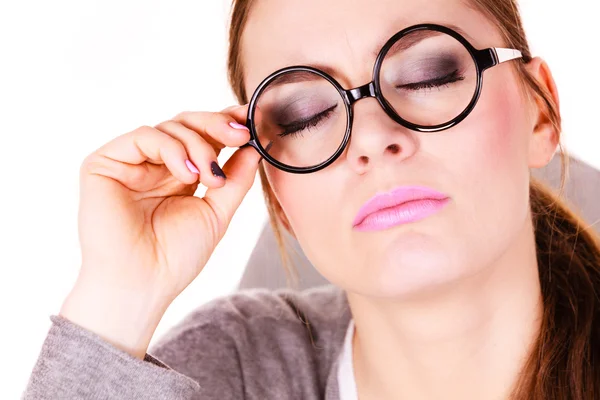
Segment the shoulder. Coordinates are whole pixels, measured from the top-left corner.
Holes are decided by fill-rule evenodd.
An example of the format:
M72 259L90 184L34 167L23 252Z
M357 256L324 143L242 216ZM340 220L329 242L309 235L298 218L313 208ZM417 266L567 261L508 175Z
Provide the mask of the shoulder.
M345 294L341 289L330 285L301 291L282 289L274 291L263 289L244 290L228 296L216 299L199 307L153 346L152 354L173 368L201 380L208 374L212 375L225 368L230 377L240 379L250 371L267 373L271 376L292 380L302 376L303 372L313 376L327 375L329 368L342 344L345 331L350 320L350 313Z
M350 318L349 309L345 294L342 290L332 285L328 285L301 291L289 289L270 290L266 289L248 289L226 296L215 299L199 307L191 313L157 343L162 343L180 338L188 332L196 330L214 329L235 334L241 328L255 327L259 329L264 324L276 324L297 326L300 330L309 322L317 331L335 329L337 324L346 326Z

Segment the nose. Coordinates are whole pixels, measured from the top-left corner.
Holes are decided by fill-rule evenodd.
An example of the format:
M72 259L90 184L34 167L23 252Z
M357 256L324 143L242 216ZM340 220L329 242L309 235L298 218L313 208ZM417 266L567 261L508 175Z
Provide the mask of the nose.
M361 175L378 166L388 163L397 163L410 157L416 152L418 145L416 133L395 122L382 108L376 99L371 97L357 103L353 104L353 120L351 136L346 155L347 161L355 172Z

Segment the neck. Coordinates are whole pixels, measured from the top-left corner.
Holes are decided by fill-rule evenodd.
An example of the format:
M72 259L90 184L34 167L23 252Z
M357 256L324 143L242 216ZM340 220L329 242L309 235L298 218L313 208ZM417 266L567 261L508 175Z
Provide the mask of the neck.
M361 399L507 399L535 339L541 322L542 306L533 228L529 222L510 250L501 259L472 276L450 284L427 298L421 297L417 300L378 299L347 293L356 327L353 343L353 359L358 392Z

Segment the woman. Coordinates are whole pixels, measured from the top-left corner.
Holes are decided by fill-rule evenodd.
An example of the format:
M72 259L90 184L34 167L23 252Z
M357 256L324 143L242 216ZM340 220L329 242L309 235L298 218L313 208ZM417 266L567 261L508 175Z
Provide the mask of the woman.
M228 74L240 104L217 113L185 112L154 127L144 126L115 139L87 157L81 168L80 237L83 263L78 280L53 322L24 398L309 399L594 399L600 394L600 341L599 301L596 289L600 284L600 250L598 241L562 203L530 177L530 169L544 167L551 159L559 143L560 117L556 87L545 61L530 55L514 0L440 0L318 1L237 0L233 6ZM334 286L300 293L291 291L239 293L201 307L148 352L148 344L168 304L200 273L259 169L273 226L281 239L284 228L297 238L310 261ZM241 147L221 169L215 159L223 147ZM209 188L203 200L192 196L200 182Z

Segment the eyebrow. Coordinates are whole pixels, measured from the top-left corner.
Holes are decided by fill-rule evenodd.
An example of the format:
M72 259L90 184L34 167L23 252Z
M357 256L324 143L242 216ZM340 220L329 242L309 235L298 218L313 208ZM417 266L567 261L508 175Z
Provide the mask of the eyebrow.
M297 72L293 74L285 74L278 78L267 87L270 89L287 84L312 81L323 78L313 73L309 72ZM392 55L397 52L405 50L415 45L425 39L441 33L436 31L422 31L422 34L417 34L415 38L401 46L397 44L390 49L386 55ZM374 63L385 43L386 44L398 31L389 35L383 35L384 39L378 41L377 43L369 53ZM302 65L318 69L333 77L335 76L337 71L334 67L328 65L312 62L314 63L303 63ZM473 39L462 29L455 25L445 23L444 26L453 30L466 38L470 43Z
M371 51L370 54L375 60L384 46L397 32L390 35L386 36L376 44ZM473 39L461 28L455 25L446 23L442 25L455 31L466 38L470 43ZM425 39L433 35L429 35L425 34L423 35L416 35L418 40L412 41L406 46L402 46L397 50L404 50L416 44L421 40ZM435 33L438 31L430 31L428 33ZM425 33L426 31L422 31Z
M275 78L275 82L269 84L268 88L287 84L310 81L313 80L320 79L321 77L312 72L304 71L297 71L292 74L288 73ZM305 64L308 66L319 69L326 73L331 75L335 71L330 67L325 65L311 64Z
M296 71L292 73L286 73L276 78L270 82L262 93L263 95L269 92L276 90L281 87L287 84L291 84L305 82L315 81L323 79L321 76L311 72L305 71ZM316 68L330 75L331 77L335 73L334 69L326 65L312 64L302 64L305 66L309 66L313 68Z

